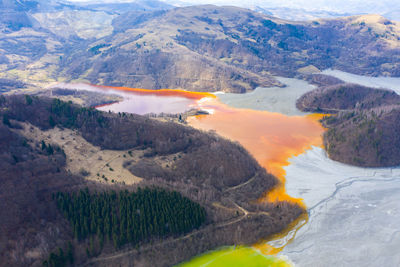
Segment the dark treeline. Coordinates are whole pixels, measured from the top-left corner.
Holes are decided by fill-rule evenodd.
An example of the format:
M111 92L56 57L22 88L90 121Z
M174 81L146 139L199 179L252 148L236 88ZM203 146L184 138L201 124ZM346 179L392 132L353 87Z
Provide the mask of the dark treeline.
M96 235L100 242L101 247L106 240L112 241L116 248L128 243L135 245L148 240L152 237L161 237L186 233L201 226L206 217L205 209L198 204L181 195L177 192L169 192L162 189L139 188L136 192L121 191L117 194L115 191L99 193L90 193L88 189L82 190L78 193L62 193L60 192L55 195L58 207L71 224L75 237L79 240Z
M395 93L394 91L385 89L377 89L354 84L343 83L330 86L323 86L316 89L305 94L298 99L296 105L300 110L307 111L333 114L341 111L358 110L369 110L375 108L381 108L388 106L400 105L400 96Z
M57 252L53 252L49 255L48 259L44 260L42 264L45 267L61 267L70 265L74 263L73 247L72 246L71 242L69 242L68 245L66 253L65 254L62 248L58 248Z

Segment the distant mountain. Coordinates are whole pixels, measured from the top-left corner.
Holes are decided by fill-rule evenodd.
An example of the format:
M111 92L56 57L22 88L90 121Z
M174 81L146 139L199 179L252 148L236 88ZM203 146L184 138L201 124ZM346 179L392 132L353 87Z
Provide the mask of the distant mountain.
M100 12L101 11L111 15L124 13L130 11L145 11L166 10L174 7L170 5L156 0L143 0L127 3L104 3L100 1L99 3L93 2L88 3L84 2L74 3L66 1L48 0L0 0L0 25L11 30L18 30L24 27L32 27L34 23L34 20L31 15L37 13L55 13L65 11L75 12L80 11ZM63 17L58 14L58 18Z
M271 74L293 77L302 72L313 72L329 68L335 68L359 74L400 76L399 58L400 54L400 29L398 24L379 16L360 16L298 23L277 19L244 9L233 7L198 6L181 8L153 13L128 13L113 20L114 33L92 43L85 49L76 50L65 58L60 64L62 76L72 79L86 79L88 82L151 88L180 88L195 90L245 92L259 86L270 86L276 84Z
M400 9L398 10L396 10L385 13L384 16L389 19L393 20L400 21Z
M207 5L149 11L130 10L121 15L80 6L64 8L58 11L26 13L40 25L31 29L24 27L13 33L2 32L0 42L0 48L4 55L0 60L4 63L0 78L12 79L18 78L26 83L47 83L53 81L82 81L99 84L148 88L179 88L198 91L214 91L245 92L260 86L265 87L280 85L271 75L293 77L332 68L357 74L368 75L400 76L400 24L378 15L368 15L302 22L296 22L279 19L250 10L234 7L220 7Z
M333 12L322 10L318 10L312 11L298 8L278 7L264 8L257 6L251 9L259 12L276 17L287 20L298 21L303 21L319 19L335 18L347 16L351 16L351 13L341 13Z
M32 18L26 12L37 9L40 3L36 1L22 1L2 0L0 3L0 29L4 31L5 30L10 30L12 31L21 29L23 27L32 27L33 23Z
M14 0L4 0L0 1L0 7L3 9L1 10L5 9L17 11L29 11L37 9L39 6L39 1L22 0L18 1Z
M111 14L121 14L130 11L146 11L165 10L174 8L174 6L161 1L153 0L137 0L139 1L124 2L120 2L116 1L112 2L101 2L103 1L84 3L78 3L78 5L87 8L91 10L99 11L103 11L107 12Z
M258 11L266 10L271 15L276 16L280 18L294 20L302 20L343 16L345 14L349 15L376 14L384 15L394 12L400 12L400 2L396 1L388 0L377 1L373 0L353 0L351 1L343 0L271 0L267 1L261 0L202 0L202 4L226 5L247 8ZM173 5L180 6L197 5L200 1L192 0L162 0ZM397 19L392 17L386 17L390 19Z

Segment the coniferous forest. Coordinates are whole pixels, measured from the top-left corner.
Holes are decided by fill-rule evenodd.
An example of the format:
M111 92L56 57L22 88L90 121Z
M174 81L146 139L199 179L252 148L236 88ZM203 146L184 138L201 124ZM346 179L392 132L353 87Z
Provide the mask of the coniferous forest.
M64 193L58 192L55 196L57 202L57 206L69 221L72 227L75 236L79 241L91 236L97 235L101 245L107 240L112 241L116 248L128 243L135 245L148 240L152 237L160 237L183 234L201 226L204 222L206 218L205 209L198 204L183 196L179 193L174 191L170 192L163 189L155 188L140 188L135 192L121 191L117 193L115 191L99 193L91 193L87 188L77 193Z

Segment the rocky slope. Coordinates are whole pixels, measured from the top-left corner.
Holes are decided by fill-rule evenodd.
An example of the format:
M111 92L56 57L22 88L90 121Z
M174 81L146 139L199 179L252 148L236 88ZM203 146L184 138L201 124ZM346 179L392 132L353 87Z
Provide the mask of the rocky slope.
M87 42L92 42L96 39L113 33L112 20L122 12L133 11L140 12L170 8L170 6L157 1L137 2L133 4L88 4L41 0L33 1L19 1L5 0L0 2L0 67L1 73L0 78L24 82L30 87L37 85L46 85L50 82L66 79L66 77L61 77L57 67L64 56L70 54L72 50L87 50ZM10 90L12 86L0 84L0 90Z
M358 74L400 76L400 27L398 23L376 15L370 15L304 22L285 21L245 9L233 7L219 7L208 5L153 11L128 11L124 14L112 13L101 10L76 10L72 7L59 13L39 10L31 13L39 26L27 25L11 33L1 32L0 48L4 55L2 61L3 78L16 78L38 83L59 80L78 80L101 84L148 88L182 88L187 90L245 92L260 86L281 85L270 75L294 76L315 73L327 68L333 68Z
M335 114L325 117L321 122L329 129L324 135L324 141L329 157L335 160L357 166L370 167L384 167L400 165L400 96L393 91L380 89L374 89L352 84L340 84L337 85L319 88L304 95L297 101L297 107L304 111Z
M67 58L66 63L62 65L63 75L75 78L86 78L89 82L156 88L182 88L193 90L244 92L259 86L270 86L276 83L270 74L293 76L306 72L314 73L327 68L336 68L347 71L372 75L399 75L398 58L400 54L398 38L399 34L398 25L378 16L364 16L300 23L280 20L243 9L232 7L201 6L181 8L159 13L139 16L127 13L114 19L115 34L98 41L91 46L92 50L97 50L94 54L80 52ZM368 55L374 50L374 57ZM85 58L84 64L80 61Z

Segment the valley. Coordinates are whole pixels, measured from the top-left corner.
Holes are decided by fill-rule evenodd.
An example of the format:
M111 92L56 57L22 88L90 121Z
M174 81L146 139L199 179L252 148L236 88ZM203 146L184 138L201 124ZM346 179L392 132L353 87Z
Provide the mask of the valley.
M329 68L370 76L399 76L398 60L400 55L398 43L399 33L399 23L376 15L367 15L299 22L283 20L245 9L234 7L222 7L204 5L197 7L169 8L141 11L133 10L122 15L107 12L103 9L74 12L72 7L66 7L57 13L53 10L23 10L20 15L30 17L29 24L19 29L7 28L7 21L3 22L4 29L0 41L0 66L2 71L0 78L18 80L33 86L47 86L49 82L82 82L112 86L160 89L164 88L214 92L219 91L242 93L252 91L258 87L283 86L272 75L291 77L316 73ZM368 46L358 47L358 43L368 43Z
M208 131L212 130L232 140L239 141L257 160L264 167L279 178L281 184L259 200L263 202L289 201L304 207L302 200L293 198L285 193L285 172L282 167L289 164L287 160L291 157L302 153L313 146L322 146L321 136L324 129L317 123L320 117L311 115L291 117L267 111L256 111L249 109L237 109L221 104L218 99L206 96L198 100L196 108L207 111L210 115L198 115L187 119L189 125ZM244 263L250 263L255 255L259 255L261 262L283 266L284 262L263 256L260 250L268 255L273 251L281 251L290 238L277 248L271 247L264 242L254 248L232 249L232 247L208 254L203 257L195 258L193 262L184 263L183 266L197 266L195 262L209 261L217 264L239 258ZM287 79L293 86L302 84L307 92L315 88L296 79ZM274 91L267 88L265 94L267 100L276 95ZM297 97L292 97L289 105L295 110L295 102ZM299 227L305 222L302 217L299 224L295 223L292 227ZM103 107L114 112L115 104ZM276 111L274 106L266 105L272 111ZM287 97L293 94L291 90L287 90ZM253 93L248 93L247 97L251 98ZM282 92L281 96L283 99L286 95ZM143 95L136 95L137 100ZM279 103L284 109L288 107ZM131 94L135 95L135 91L131 90ZM220 261L213 262L217 257ZM108 88L113 91L118 88ZM259 126L261 120L263 127Z
M400 22L389 19L396 17L396 10L387 10L386 2L376 8L378 14L361 14L349 6L349 13L325 3L326 10L307 10L307 5L272 7L239 3L249 8L206 4L194 6L180 1L139 0L130 2L88 2L4 0L0 4L0 265L11 266L277 266L397 266L400 262L397 254L400 180Z
M307 208L309 218L304 218L292 225L293 230L284 231L284 235L269 239L267 234L257 234L253 240L254 247L227 247L194 259L182 266L196 266L197 262L207 261L210 266L218 266L219 259L228 262L237 258L244 262L253 262L254 256L260 257L260 262L267 262L273 266L285 266L285 261L265 255L281 255L303 266L303 260L293 254L305 241L314 242L312 237L302 238L312 231L323 231L324 228L315 228L313 223L319 223L320 216L327 216L324 209L315 213L325 202L336 198L328 195L336 196L335 187L339 186L338 197L341 189L340 183L348 184L344 177L350 176L349 186L364 181L378 181L376 174L372 175L372 180L353 177L370 177L370 173L381 173L379 169L370 170L343 166L336 168L334 161L323 159L332 165L331 169L335 174L327 174L327 165L318 162L326 157L321 149L324 129L319 122L323 115L312 115L296 110L295 105L298 97L304 93L309 94L321 90L300 80L275 77L279 81L288 83L288 89L280 92L278 97L276 91L281 88L259 88L254 92L243 95L245 108L237 108L221 103L219 97L228 103L235 100L236 96L227 94L194 94L189 98L190 92L169 90L160 91L96 86L79 84L65 84L60 88L69 88L64 90L76 90L84 95L86 91L123 97L124 101L131 101L124 111L118 104L112 103L98 108L117 112L121 115L132 112L131 107L139 108L134 112L148 113L152 109L157 113L163 112L156 103L157 98L164 98L171 106L180 105L180 113L184 119L181 122L209 132L211 130L244 146L260 164L280 180L272 191L265 195L266 190L260 193L258 200L264 202L288 201ZM174 159L183 156L180 152L152 158L161 168L150 167L151 161L143 157L149 152L137 150L108 151L94 146L75 133L66 131L41 132L38 128L23 126L21 134L37 143L41 139L47 142L61 144L67 156L66 169L76 175L81 175L82 167L91 164L93 172L85 178L102 183L118 185L143 184L151 177L168 175L165 169L176 164ZM136 250L126 249L119 253L106 254L88 262L91 264L127 264L134 255L138 256ZM221 223L217 228L240 224L247 217L256 214L245 206L226 206L219 208L240 212L238 217ZM164 251L167 245L175 244L177 249L190 237L195 238L209 231L205 229L188 235L183 239L171 240L157 244L158 251ZM312 156L317 158L310 160L325 171L315 171L315 167L310 167L310 163L297 163L297 158L306 159ZM249 184L254 182L250 179L231 188L236 193ZM203 115L187 116L186 113L189 108L193 110L207 111ZM154 253L152 246L144 246L140 253ZM320 183L313 183L317 176L323 175ZM374 230L380 239L385 233ZM354 206L341 209L344 214ZM397 176L394 172L391 176L396 181ZM183 106L181 98L188 100ZM260 100L264 101L263 109L260 105ZM143 109L136 103L140 103L147 109ZM381 182L392 181L390 177ZM156 120L166 121L161 116ZM162 180L153 180L159 185ZM173 188L183 188L174 184ZM387 177L383 168L383 177ZM396 101L392 96L389 101ZM394 209L396 202L391 202ZM335 261L328 257L331 263ZM94 175L95 171L101 176ZM306 171L315 173L310 175ZM336 173L339 168L342 172ZM344 196L337 200L342 201Z
M18 95L1 98L1 108L5 133L10 126L15 135L26 140L24 147L44 150L50 155L58 150L64 158L57 170L59 174L74 177L80 181L76 187L88 186L93 190L106 190L105 185L114 185L114 190L130 189L127 184L162 187L168 190L176 190L194 201L201 203L207 213L207 222L202 228L180 238L173 236L153 245L142 245L140 249L125 247L130 252L115 253L111 247L106 243L103 254L98 255L100 261L92 260L78 252L85 248L88 241L75 243L75 261L83 265L87 260L89 264L128 264L134 260L135 264L155 264L161 266L180 262L195 255L200 251L204 251L228 244L251 244L274 233L281 231L305 211L299 205L285 201L270 203L259 203L255 201L279 182L275 177L267 173L239 144L235 144L214 134L200 132L191 128L173 123L164 122L131 114L105 113L77 106L73 104L54 99ZM35 263L43 258L46 249L44 245L37 247L33 244L27 243L23 248L16 248L12 244L19 241L22 236L9 236L7 248L9 254L18 249L24 254L28 250L36 250L33 257L21 257L15 262L3 255L11 264ZM4 162L6 173L14 173L12 165L24 163L24 159L18 154L12 154L11 159ZM67 224L55 221L55 227L62 228L66 235L59 242L72 240ZM23 233L29 225L20 220L17 224ZM124 176L118 163L132 174ZM101 167L98 172L101 177L88 173L96 170L96 166ZM71 129L75 132L61 131L54 127ZM80 170L86 165L92 165L94 169ZM151 257L156 247L158 257ZM108 131L110 125L119 131ZM143 126L133 135L139 124ZM51 197L51 193L46 193L42 196ZM111 155L115 155L113 160L108 159ZM47 245L47 239L40 241ZM66 185L65 190L73 189ZM99 249L91 250L90 255ZM98 183L89 182L91 179ZM183 254L182 247L186 248Z
M198 262L208 262L208 266L218 266L219 262L228 262L236 257L245 262L262 251L267 254L273 251L279 255L286 256L297 265L306 266L314 262L309 255L318 254L319 266L334 263L339 264L339 255L345 255L346 265L363 262L372 262L377 265L384 264L394 264L398 259L390 256L396 246L395 237L397 232L395 224L389 224L383 229L376 226L388 221L396 221L398 205L395 195L398 177L397 168L381 169L363 169L337 163L327 158L324 151L315 146L306 148L307 152L298 154L292 153L288 162L276 164L283 166L284 172L274 169L271 165L266 167L279 177L284 174L287 192L290 196L304 199L304 204L308 207L309 219L295 234L288 232L289 239L268 240L266 247L262 245L248 251L225 249L194 259L193 263L195 267ZM264 156L271 152L271 143L266 150L259 144L252 146L248 146L258 138L249 136L249 133L258 133L261 127L251 130L250 124L263 121L269 134L274 135L274 127L267 127L268 123L273 124L272 114L262 119L257 117L257 113L244 108L244 120L248 125L240 124L241 116L238 110L234 110L210 100L200 102L201 108L209 110L211 115L205 115L189 118L189 124L209 130L214 128L219 133L234 140L239 140L256 158L260 162L266 162ZM243 96L248 109L252 105L258 110L259 100L272 101L273 105L264 105L265 109L277 112L277 108L273 99L275 95L274 90L267 89L264 99L257 96L253 97L254 93L250 93ZM354 240L359 240L361 235L366 235L360 231L372 232L380 245L371 244L367 246L361 244L369 241L369 237L365 237L364 241L356 241L360 248L356 253L344 253L345 249L337 250L338 246L350 248L354 246ZM334 213L347 218L349 224L355 220L359 222L350 229L341 227L343 221L336 221ZM385 200L381 200L376 194L376 187L385 190ZM379 214L371 223L364 219L372 212ZM229 94L215 94L220 98L229 101ZM278 96L283 98L293 95L293 90L289 90L286 96L284 92ZM246 129L242 135L237 131L233 125L241 129ZM287 105L282 105L280 112L287 112ZM284 125L284 119L277 114L280 121L279 126ZM291 106L295 107L296 96L291 101ZM388 254L387 258L375 258L383 254ZM318 246L307 245L314 242L320 242ZM279 149L283 151L284 145L279 142ZM312 91L315 87L309 86L307 91ZM255 153L254 147L259 147L260 151ZM270 157L276 159L281 152ZM296 130L298 126L289 120ZM271 136L265 140L277 140ZM365 255L362 259L353 255ZM390 101L395 101L396 97L391 96ZM332 250L341 253L332 255ZM305 127L313 133L312 127ZM284 139L281 132L277 135ZM336 231L330 231L333 226ZM297 110L295 114L302 114ZM297 87L303 82L299 81ZM224 114L219 117L217 113ZM192 266L190 261L187 266ZM336 240L336 246L332 239ZM280 77L276 79L283 81ZM295 80L290 81L295 84Z
M373 77L363 76L331 69L327 69L322 72L322 74L330 75L348 83L352 83L375 88L384 88L389 89L394 91L398 94L400 94L400 87L399 85L400 81L400 77L382 77L384 76Z

